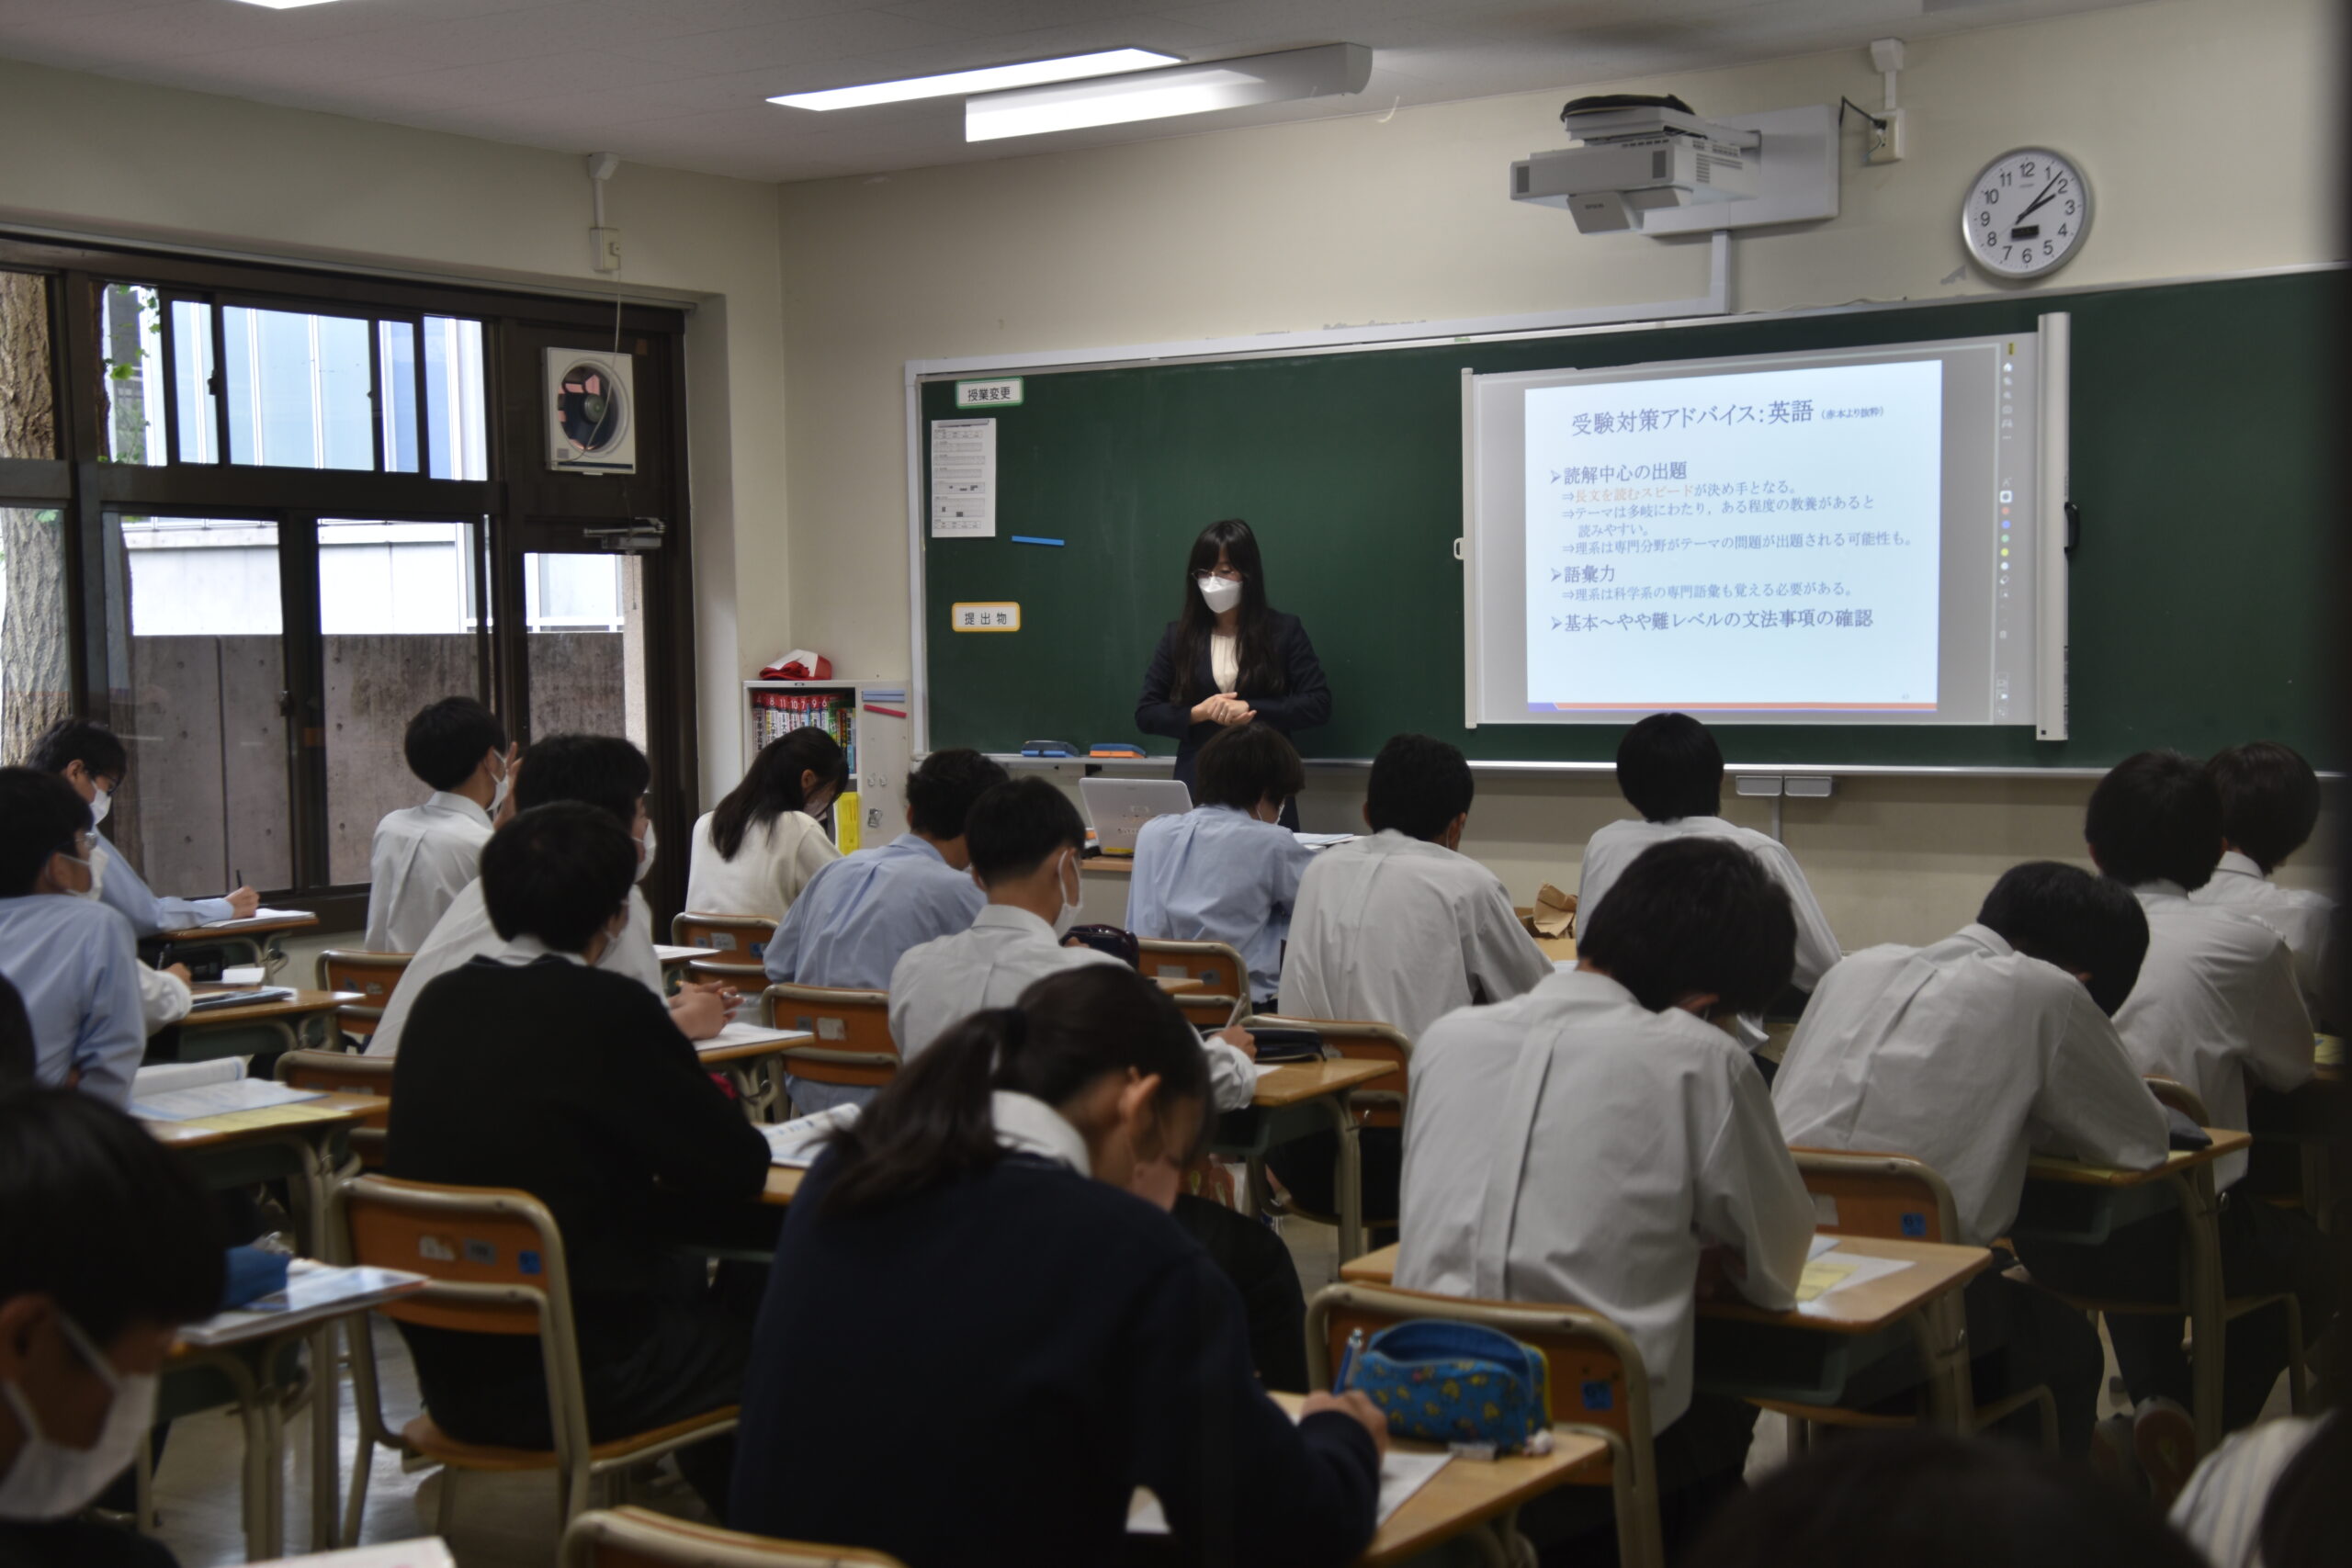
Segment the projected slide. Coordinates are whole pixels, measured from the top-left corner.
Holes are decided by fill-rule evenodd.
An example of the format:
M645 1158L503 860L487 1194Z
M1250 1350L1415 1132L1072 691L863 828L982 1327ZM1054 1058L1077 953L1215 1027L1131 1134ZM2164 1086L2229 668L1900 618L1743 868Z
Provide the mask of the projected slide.
M1945 365L1927 359L1570 384L1526 390L1523 442L1525 704L1529 712L1796 711L1857 716L1935 713L1939 698Z

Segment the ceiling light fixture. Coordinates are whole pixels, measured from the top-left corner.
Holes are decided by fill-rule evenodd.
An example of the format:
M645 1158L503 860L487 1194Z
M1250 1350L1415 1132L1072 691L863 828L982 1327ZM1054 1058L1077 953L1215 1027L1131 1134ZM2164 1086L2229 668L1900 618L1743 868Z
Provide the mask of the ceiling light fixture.
M243 3L280 10L299 8L329 3L333 0L243 0Z
M1357 44L1333 44L1128 73L1094 80L994 92L966 100L966 139L967 142L1210 112L1227 108L1361 92L1368 82L1374 51Z
M933 97L1028 86L1179 63L1180 57L1141 49L1125 48L1085 54L982 68L948 73L773 96L767 101L794 107L825 111Z

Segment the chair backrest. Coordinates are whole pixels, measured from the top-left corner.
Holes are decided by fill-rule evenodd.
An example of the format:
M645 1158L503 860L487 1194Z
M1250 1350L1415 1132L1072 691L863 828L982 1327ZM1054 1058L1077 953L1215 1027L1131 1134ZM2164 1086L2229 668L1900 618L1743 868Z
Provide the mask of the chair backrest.
M866 1549L815 1545L753 1536L630 1506L608 1510L590 1510L575 1518L563 1535L559 1568L904 1568L898 1559Z
M1140 971L1149 978L1198 979L1204 983L1204 993L1230 998L1249 996L1248 974L1238 950L1227 942L1163 940L1138 938Z
M2164 1077L2149 1077L2143 1080L2157 1101L2167 1108L2180 1111L2200 1128L2211 1126L2206 1107L2198 1092L2177 1081Z
M1925 1163L1903 1155L1796 1148L1791 1150L1807 1190L1815 1198L1815 1227L1820 1232L1852 1236L1956 1244L1962 1241L1954 1200L1945 1179Z
M321 990L359 993L364 999L337 1008L337 1021L344 1033L363 1039L374 1033L390 997L411 961L412 954L330 949L319 954L316 964L317 984Z
M816 1037L811 1043L790 1048L783 1054L787 1072L809 1081L854 1087L874 1087L888 1082L899 1065L899 1055L889 1030L887 991L817 987L782 981L765 987L761 1003L761 1021L771 1027L807 1030Z
M1351 1092L1348 1098L1361 1125L1401 1128L1413 1043L1395 1027L1382 1022L1307 1018L1285 1013L1281 1015L1256 1015L1249 1021L1271 1027L1293 1027L1316 1031L1325 1044L1345 1058L1385 1061L1393 1064L1396 1070L1373 1079Z
M364 1169L378 1169L384 1164L394 1059L342 1052L296 1050L284 1053L277 1060L274 1074L277 1080L295 1088L323 1092L374 1097L383 1100L380 1110L371 1110L350 1131L351 1147Z
M779 925L777 920L759 916L685 911L673 916L671 939L675 945L714 949L729 956L722 961L758 966L763 959L766 944Z

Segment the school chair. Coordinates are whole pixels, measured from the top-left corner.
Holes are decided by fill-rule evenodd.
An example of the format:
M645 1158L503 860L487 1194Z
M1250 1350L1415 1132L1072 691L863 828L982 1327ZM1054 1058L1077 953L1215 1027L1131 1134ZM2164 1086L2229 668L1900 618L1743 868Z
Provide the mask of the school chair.
M1803 1148L1790 1150L1815 1207L1815 1227L1820 1234L1956 1245L1961 1235L1954 1198L1942 1176L1922 1161L1898 1155ZM1953 1321L1939 1325L1937 1314L1916 1314L1911 1317L1923 1381L1910 1410L1883 1413L1764 1399L1750 1401L1760 1408L1788 1418L1792 1450L1808 1449L1815 1425L1877 1431L1931 1423L1934 1415L1925 1384L1940 1377L1953 1392L1958 1427L1963 1436L1982 1430L2030 1405L2037 1410L2044 1452L2060 1451L2055 1395L2042 1383L1982 1405L1973 1404L1964 1324L1954 1303Z
M328 1093L375 1097L384 1101L380 1110L371 1111L347 1133L351 1152L359 1170L380 1170L386 1158L390 1092L395 1059L336 1051L297 1050L279 1055L273 1073L277 1081L295 1088Z
M739 1406L723 1406L678 1422L600 1443L591 1443L562 1237L549 1211L534 1196L519 1190L424 1183L367 1175L339 1186L333 1201L351 1262L424 1272L433 1282L376 1309L395 1321L461 1332L537 1337L542 1351L554 1448L531 1450L467 1442L443 1433L427 1409L393 1433L385 1421L368 1320L356 1317L352 1365L358 1439L343 1535L345 1544L356 1540L374 1446L395 1448L408 1460L444 1467L435 1533L450 1535L458 1472L554 1471L559 1529L587 1508L591 1484L697 1441L733 1431Z
M1649 1404L1649 1382L1638 1349L1624 1330L1599 1313L1573 1305L1496 1302L1345 1282L1325 1287L1309 1302L1306 1326L1309 1386L1327 1389L1351 1333L1361 1327L1368 1340L1382 1329L1415 1319L1442 1319L1491 1327L1539 1351L1545 1360L1547 1393L1555 1428L1601 1438L1612 1452L1607 1469L1578 1472L1566 1484L1611 1487L1622 1568L1663 1568L1664 1556ZM1532 1551L1516 1536L1516 1510L1494 1522L1503 1553L1495 1561L1532 1562Z
M1204 1032L1212 1032L1250 1017L1250 998L1247 969L1238 951L1228 943L1137 938L1140 971L1148 978L1199 979L1204 989L1174 998L1188 1021Z
M741 1533L632 1506L582 1513L564 1533L558 1568L904 1568L897 1558L867 1549L815 1545Z
M671 930L673 945L711 949L728 956L722 961L756 969L763 962L765 947L778 927L778 920L758 916L686 911L674 915Z
M816 1037L813 1043L786 1047L777 1057L790 1075L811 1082L847 1087L877 1088L887 1084L900 1066L900 1056L889 1031L887 991L829 987L781 982L767 987L761 998L760 1021L768 1027L808 1031Z
M342 1033L364 1044L379 1025L384 1011L413 955L331 949L320 953L315 966L319 990L359 993L363 1000L344 1005L335 1010L335 1022Z

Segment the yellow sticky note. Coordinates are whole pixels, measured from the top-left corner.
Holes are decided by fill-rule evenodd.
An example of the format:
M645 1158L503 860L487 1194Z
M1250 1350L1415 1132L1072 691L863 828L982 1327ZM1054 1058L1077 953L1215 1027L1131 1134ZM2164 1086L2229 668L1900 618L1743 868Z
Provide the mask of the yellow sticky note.
M1796 1301L1804 1303L1815 1299L1853 1273L1858 1266L1852 1262L1826 1258L1806 1262L1795 1292Z

